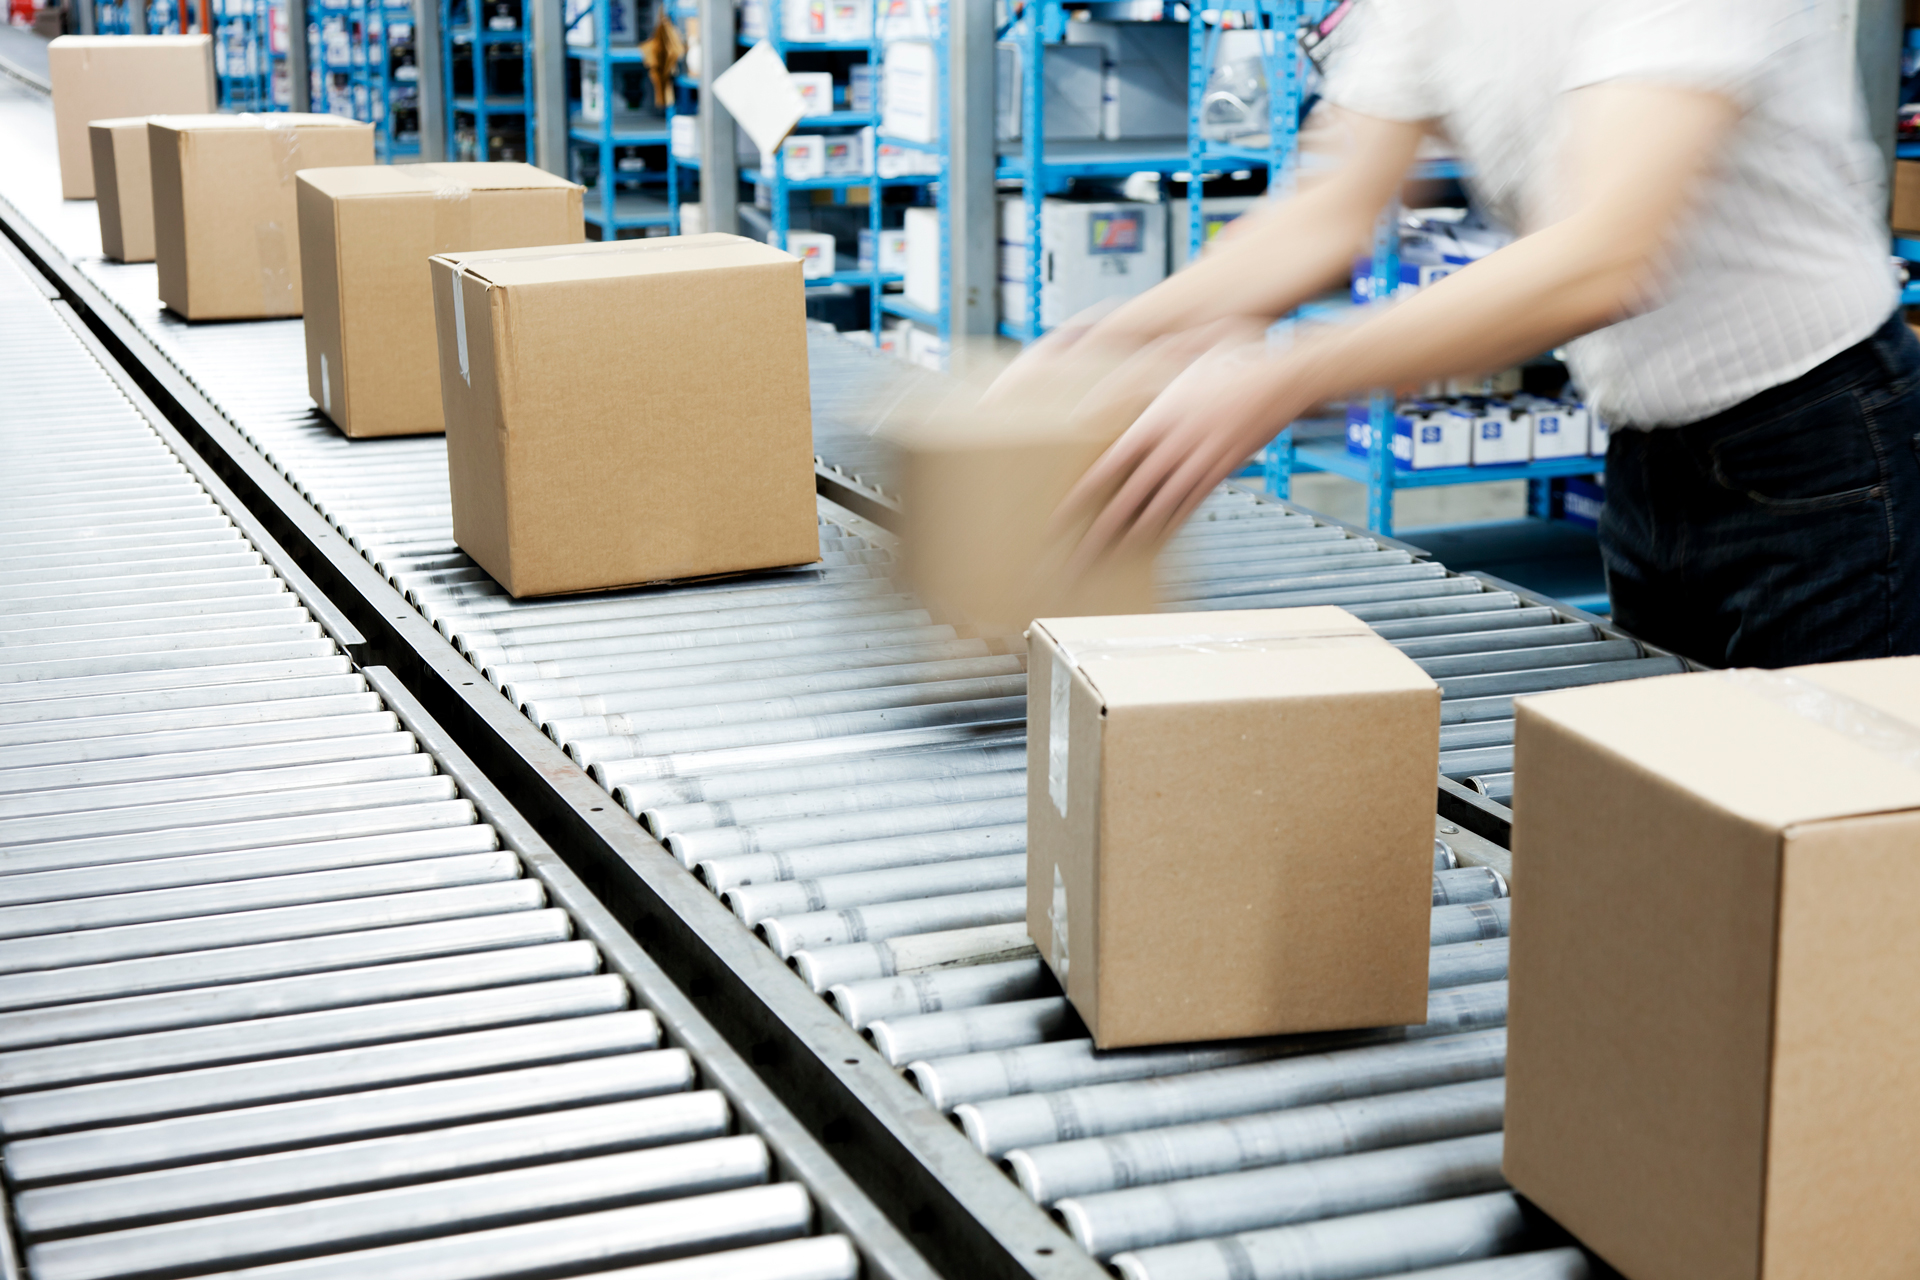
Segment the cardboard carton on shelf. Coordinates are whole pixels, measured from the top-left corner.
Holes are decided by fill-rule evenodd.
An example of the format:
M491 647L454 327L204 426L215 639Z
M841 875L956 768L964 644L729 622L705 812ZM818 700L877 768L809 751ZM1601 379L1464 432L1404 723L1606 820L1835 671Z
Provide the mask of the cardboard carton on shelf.
M145 36L60 36L48 45L49 80L52 86L57 150L64 199L93 199L96 193L88 126L91 121L164 113L196 114L214 111L217 101L210 35Z
M435 164L352 166L304 170L296 178L309 391L316 405L350 437L438 432L444 430L429 259L437 253L571 244L584 241L583 187L522 163L443 163Z
M1036 620L1029 634L1028 930L1100 1049L1423 1022L1427 1009L1434 789L1438 758L1440 689L1414 662L1341 608L1319 608Z
M1920 238L1920 160L1896 160L1895 166L1890 224L1896 233L1911 238Z
M1514 862L1522 887L1514 900L1504 1173L1516 1187L1632 1280L1894 1280L1920 1269L1920 664L1920 658L1898 658L1786 669L1688 674L1531 696L1517 703Z
M146 117L135 117L90 121L88 129L103 252L109 259L124 263L148 262L154 260L154 226L150 158Z
M160 300L188 320L253 319L300 316L303 308L295 174L304 169L373 164L373 126L341 117L299 113L154 116L148 126L154 207L155 251Z
M431 258L455 540L515 597L577 592L813 562L819 559L801 261L789 254L742 237L716 234L451 254Z

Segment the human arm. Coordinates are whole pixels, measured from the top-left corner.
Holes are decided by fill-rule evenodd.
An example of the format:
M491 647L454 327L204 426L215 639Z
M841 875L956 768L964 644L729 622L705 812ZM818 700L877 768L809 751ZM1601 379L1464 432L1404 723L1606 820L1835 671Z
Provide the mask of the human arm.
M1733 101L1716 93L1618 81L1568 93L1568 133L1558 161L1562 207L1548 212L1544 227L1376 315L1319 333L1272 357L1259 342L1218 349L1183 372L1090 471L1065 504L1071 510L1112 492L1080 547L1083 563L1122 540L1156 542L1167 535L1254 450L1315 404L1375 387L1406 388L1439 378L1501 368L1645 308L1653 298L1664 254L1740 111Z

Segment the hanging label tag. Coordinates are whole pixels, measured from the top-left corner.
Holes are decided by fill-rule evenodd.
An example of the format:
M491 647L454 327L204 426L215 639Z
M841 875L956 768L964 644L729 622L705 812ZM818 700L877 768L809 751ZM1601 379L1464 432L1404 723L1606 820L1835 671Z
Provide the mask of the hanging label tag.
M453 311L458 365L463 381L470 387L471 381L460 272L456 270L452 276Z
M1048 740L1048 786L1052 802L1062 818L1067 817L1067 771L1068 767L1071 670L1057 651L1052 660L1050 675L1050 706Z

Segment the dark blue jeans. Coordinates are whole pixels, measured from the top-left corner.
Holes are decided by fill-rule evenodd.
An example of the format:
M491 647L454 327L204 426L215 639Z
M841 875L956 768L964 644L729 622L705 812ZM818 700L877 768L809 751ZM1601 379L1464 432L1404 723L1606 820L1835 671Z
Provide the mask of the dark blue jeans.
M1599 533L1615 620L1635 636L1708 665L1767 667L1920 653L1920 344L1897 313L1877 333L1807 373L1704 420L1678 427L1614 432L1606 462L1607 495Z

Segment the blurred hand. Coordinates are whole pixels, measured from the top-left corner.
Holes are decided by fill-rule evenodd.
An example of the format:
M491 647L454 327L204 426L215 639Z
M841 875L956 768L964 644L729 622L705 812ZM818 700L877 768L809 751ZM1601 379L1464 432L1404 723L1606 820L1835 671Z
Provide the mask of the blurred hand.
M1059 518L1063 525L1084 521L1092 508L1099 507L1072 561L1072 569L1083 570L1111 550L1158 545L1174 531L1229 474L1319 398L1287 364L1268 353L1264 338L1242 338L1214 346L1177 376L1083 478L1062 504Z

